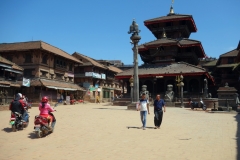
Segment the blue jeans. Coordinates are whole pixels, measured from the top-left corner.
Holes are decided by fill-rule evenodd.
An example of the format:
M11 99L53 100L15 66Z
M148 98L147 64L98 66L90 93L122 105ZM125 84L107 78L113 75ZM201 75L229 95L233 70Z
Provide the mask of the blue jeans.
M147 113L147 112L148 111L140 111L140 115L143 126L145 129L146 125Z
M22 116L24 121L27 122L29 122L29 116L27 111L25 110Z

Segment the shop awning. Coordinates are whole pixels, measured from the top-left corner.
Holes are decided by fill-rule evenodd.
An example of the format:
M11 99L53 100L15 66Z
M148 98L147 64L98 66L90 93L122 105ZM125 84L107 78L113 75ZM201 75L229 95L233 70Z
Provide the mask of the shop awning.
M40 81L42 84L44 86L48 88L55 89L63 90L74 91L78 91L76 90L82 91L86 91L85 89L81 87L76 84L67 82L62 82L51 80L44 79L40 79Z
M46 86L46 87L51 89L55 89L58 90L56 89L61 90L74 91L78 90L77 89L67 88L60 87L50 86Z
M10 86L12 87L16 87L20 88L22 86L19 84L15 83L11 83Z
M1 67L12 68L12 66L0 63L0 65Z
M16 73L21 74L23 74L23 72L11 69L4 69L4 70Z
M0 84L0 87L10 87L10 85L6 85Z
M57 87L51 86L45 86L48 88L53 89L57 89Z
M62 90L73 91L77 91L77 89L67 88L63 88L57 87L57 89Z

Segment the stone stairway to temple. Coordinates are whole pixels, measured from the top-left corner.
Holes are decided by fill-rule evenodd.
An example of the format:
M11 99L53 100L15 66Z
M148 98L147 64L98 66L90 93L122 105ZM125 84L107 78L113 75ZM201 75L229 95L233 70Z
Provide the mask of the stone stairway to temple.
M115 98L113 102L113 106L126 106L131 103L131 98Z

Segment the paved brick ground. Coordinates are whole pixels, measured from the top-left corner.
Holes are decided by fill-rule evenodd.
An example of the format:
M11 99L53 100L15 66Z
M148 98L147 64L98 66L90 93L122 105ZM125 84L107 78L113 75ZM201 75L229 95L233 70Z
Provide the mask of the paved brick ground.
M153 111L148 117L147 126L147 130L136 129L141 125L138 111L126 111L126 107L110 106L106 104L80 104L73 106L59 106L55 115L57 119L56 129L54 133L44 138L39 139L35 138L33 131L33 121L34 117L38 112L37 108L30 109L30 123L29 127L16 133L12 132L8 123L10 113L7 111L0 111L0 160L35 159L56 159L60 160L73 159L106 160L127 159L148 160L152 159L171 160L231 160L237 159L237 136L236 138L238 124L236 120L236 114L224 114L208 113L201 111L192 111L188 109L176 108L167 108L167 112L165 113L162 127L158 130L153 130Z

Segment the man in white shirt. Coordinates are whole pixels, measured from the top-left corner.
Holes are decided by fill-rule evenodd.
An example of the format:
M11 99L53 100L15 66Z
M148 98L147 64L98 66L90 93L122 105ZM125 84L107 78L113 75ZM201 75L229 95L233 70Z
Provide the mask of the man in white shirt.
M139 128L143 128L144 131L146 129L146 125L147 113L150 114L149 109L149 102L145 97L145 92L144 94L143 92L142 97L139 102L138 109L139 111L140 109L140 116L142 123L143 126Z

